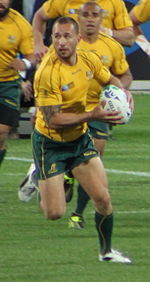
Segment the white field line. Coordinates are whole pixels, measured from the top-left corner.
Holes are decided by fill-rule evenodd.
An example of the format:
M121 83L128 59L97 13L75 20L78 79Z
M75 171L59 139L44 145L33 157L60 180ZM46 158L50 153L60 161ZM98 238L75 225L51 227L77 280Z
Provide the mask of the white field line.
M125 171L114 169L106 169L106 170L108 173L123 174L131 175L136 176L150 177L150 173L146 172L141 172L129 171ZM144 210L140 209L142 210L138 210L122 211L115 211L116 214L149 214L150 212L150 210L146 210L142 209ZM19 161L32 163L33 161L33 159L21 158L11 157L7 157L4 159L8 160ZM24 173L1 173L1 175L14 176L12 177L24 175ZM89 213L89 214L94 213L94 211L90 212Z
M33 161L33 159L24 158L14 157L6 157L5 160L8 160L19 161L32 163Z
M113 169L106 169L106 172L110 173L119 174L124 174L136 176L150 177L150 173L148 172L142 172L128 171ZM8 160L19 161L32 163L33 161L33 159L24 158L10 157L6 157L5 160ZM22 174L17 174L20 175Z
M145 214L149 214L150 212L150 210L141 210L143 209L139 210L140 211L136 210L132 211L134 210L129 211L131 210L127 211L114 211L115 213L120 214L138 214L136 213L142 214L140 213Z
M105 170L109 173L122 174L124 174L136 176L150 177L150 173L146 172L141 172L129 171L125 171L114 169L107 169Z
M142 210L144 209L139 210L135 210L123 211L116 211L114 208L114 214L150 214L150 210ZM95 213L94 209L93 211L88 212L88 214L94 214Z

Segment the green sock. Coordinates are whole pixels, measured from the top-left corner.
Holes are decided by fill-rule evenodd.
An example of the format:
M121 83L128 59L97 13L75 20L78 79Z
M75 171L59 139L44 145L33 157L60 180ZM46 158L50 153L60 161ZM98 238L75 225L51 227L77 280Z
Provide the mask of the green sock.
M107 216L102 215L97 212L95 212L95 218L96 228L98 233L99 241L100 246L101 254L104 254L111 251L111 241L113 226L113 214L111 214Z
M1 165L3 160L6 153L6 149L2 150L0 150L0 167Z
M76 212L77 214L82 215L83 212L89 200L90 199L88 195L81 186L79 183L78 187L77 196L77 206L75 210L75 214Z

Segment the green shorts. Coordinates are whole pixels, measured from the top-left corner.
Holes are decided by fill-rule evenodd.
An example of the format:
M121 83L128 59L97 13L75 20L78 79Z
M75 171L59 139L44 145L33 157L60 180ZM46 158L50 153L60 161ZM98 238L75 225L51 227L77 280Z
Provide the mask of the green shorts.
M19 79L12 81L0 82L0 104L2 104L6 106L15 110L19 110L20 106L20 98L22 91L21 85L22 81L21 79Z
M19 111L6 106L5 105L0 103L0 124L4 124L12 127L18 127L19 125Z
M69 142L61 142L50 139L41 134L36 130L33 131L32 138L33 156L35 161L37 178L40 179L44 179L66 172L71 170L75 167L82 163L87 161L92 158L98 156L98 153L94 146L91 138L88 132L77 139L73 141Z
M108 123L103 122L99 121L92 121L94 122L89 122L88 125L90 132L91 136L97 139L104 139L108 140L109 138L109 127Z

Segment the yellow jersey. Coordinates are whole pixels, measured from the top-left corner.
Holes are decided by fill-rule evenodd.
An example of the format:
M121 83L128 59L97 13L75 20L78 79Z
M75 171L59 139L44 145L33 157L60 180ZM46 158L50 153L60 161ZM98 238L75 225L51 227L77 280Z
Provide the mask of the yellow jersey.
M89 43L81 39L77 47L83 50L90 50L96 54L98 59L102 62L104 66L108 68L114 75L121 75L127 71L129 67L129 66L126 59L124 50L122 46L115 40L109 36L104 33L100 32L97 40L93 43ZM90 82L90 86L88 91L87 100L87 111L91 111L99 102L100 90L101 92L102 87L96 80L92 79Z
M110 79L110 73L108 68L104 67L100 60L97 60L97 56L93 52L89 51L77 51L77 63L73 66L67 65L60 61L55 53L55 49L51 51L52 48L50 48L49 52L45 55L37 71L36 71L34 83L35 100L37 108L41 106L62 105L62 113L81 113L86 111L86 105L87 95L89 84L89 82L93 77L100 82L99 83L103 85L108 83ZM40 133L54 140L63 142L75 140L85 133L87 129L87 123L77 125L68 127L63 129L50 129L44 120L43 115L38 108L37 117L35 127Z
M11 81L17 79L19 76L18 72L12 68L9 67L10 62L14 60L17 56L18 52L24 55L28 55L33 53L34 49L33 47L34 45L32 30L31 26L28 22L21 14L16 11L12 9L11 8L8 14L4 20L0 21L0 81Z
M132 21L131 21L124 3L123 0L91 0L96 2L104 11L104 17L102 23L102 25L108 28L115 29L120 29L133 26L132 25ZM87 2L87 0L48 0L42 6L46 14L49 18L55 18L61 16L68 16L72 17L76 20L78 20L78 11L81 5Z
M134 13L134 14L138 20L142 23L147 22L149 19L150 21L150 0L143 0L139 1L137 5L136 4L132 10Z

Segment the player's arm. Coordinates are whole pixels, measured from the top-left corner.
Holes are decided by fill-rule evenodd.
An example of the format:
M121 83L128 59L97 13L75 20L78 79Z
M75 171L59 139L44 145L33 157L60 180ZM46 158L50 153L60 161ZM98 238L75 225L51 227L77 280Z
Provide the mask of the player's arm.
M135 35L136 36L141 35L139 34L143 34L143 32L139 25L142 23L137 19L137 18L134 13L133 9L132 9L129 14L130 17L133 23L133 27Z
M130 70L128 69L127 71L120 75L115 75L118 77L122 84L123 88L128 89L129 89L130 86L132 82L133 78Z
M17 58L12 61L9 66L12 68L13 68L18 71L26 71L34 67L35 67L36 63L36 59L34 55L35 54L31 54L29 55L24 55L22 59L21 58Z
M112 30L112 37L116 40L123 45L128 46L132 46L134 43L135 39L134 32L132 27L127 27L129 28L126 28L118 30Z
M150 57L150 43L144 35L144 34L140 26L141 23L137 18L134 13L134 10L132 9L129 14L131 19L133 23L133 25L135 36L136 37L135 40L136 42L145 53Z
M132 46L134 44L135 38L134 32L132 27L129 27L117 30L118 29L112 29L114 30L107 28L106 28L102 26L101 27L101 31L108 34L109 35L121 44L125 46Z
M43 38L46 23L48 20L49 19L45 13L43 7L41 7L35 14L33 18L32 24L33 28L34 39L35 45L35 55L38 61L39 62L40 62L44 54L47 52L48 48L48 47L44 45Z
M131 92L126 89L128 89L127 86L131 84L132 79L132 75L129 69L124 73L124 74L120 76L112 75L111 76L109 81L108 84L111 84L116 86L122 89L126 93L128 102L129 102L131 110L133 111L134 107L134 103L133 98Z
M117 75L117 77L121 83L124 91L126 93L128 102L129 102L130 107L133 113L134 107L134 102L133 97L130 91L129 92L129 88L132 82L133 78L130 70L128 69L127 71L120 75Z
M44 120L50 129L51 128L56 129L60 129L71 126L80 124L86 122L92 121L95 120L99 120L108 121L114 123L119 123L119 122L122 117L123 116L119 116L119 112L108 112L104 111L101 105L97 106L93 111L80 113L62 113L61 109L61 105L56 105L58 106L40 106L39 109L42 112Z

